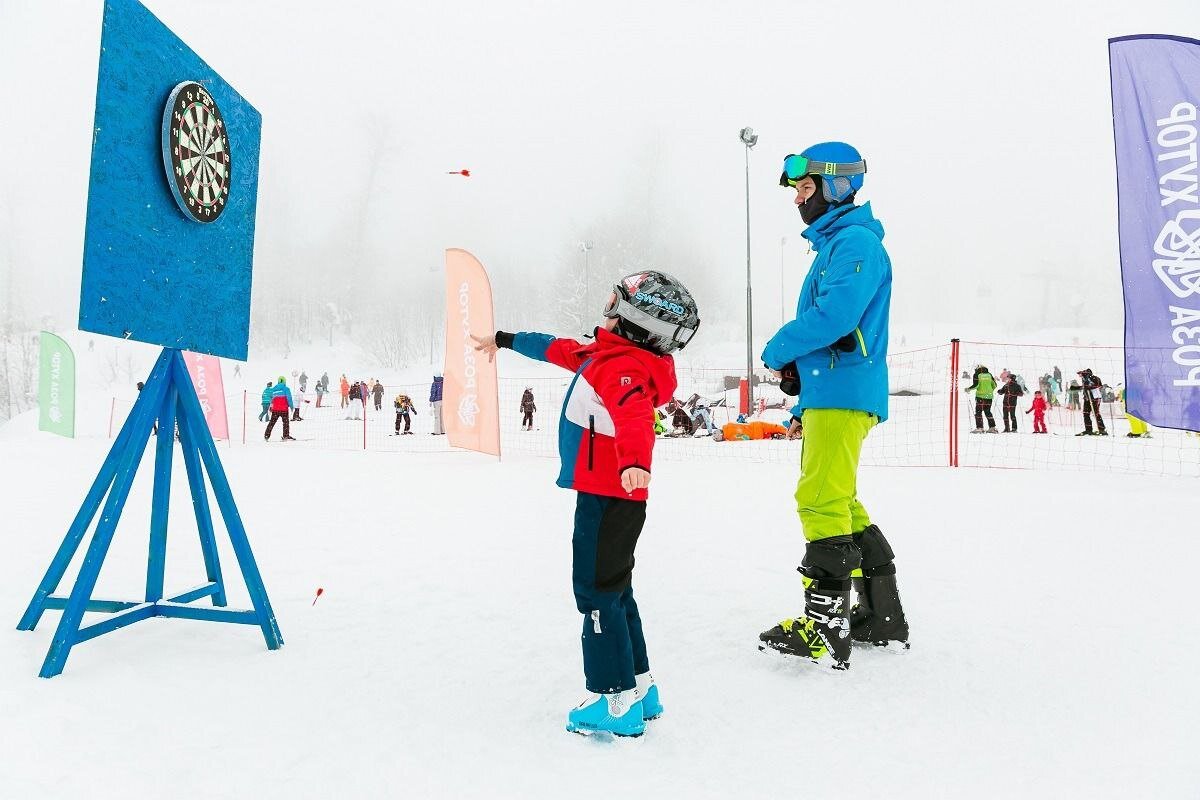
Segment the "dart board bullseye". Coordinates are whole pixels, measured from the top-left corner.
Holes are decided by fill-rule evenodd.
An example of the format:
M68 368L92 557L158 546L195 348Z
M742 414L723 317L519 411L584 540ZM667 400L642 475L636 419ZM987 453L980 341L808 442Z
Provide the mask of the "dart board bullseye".
M171 191L180 208L188 218L201 223L215 222L226 207L229 193L232 163L226 127L216 103L209 93L199 82L187 81L177 85L171 92L164 110L162 136L163 161Z

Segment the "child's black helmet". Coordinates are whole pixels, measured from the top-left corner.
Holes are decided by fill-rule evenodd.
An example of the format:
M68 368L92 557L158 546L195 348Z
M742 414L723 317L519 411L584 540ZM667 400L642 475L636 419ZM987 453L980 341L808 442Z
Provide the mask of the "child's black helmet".
M616 332L631 341L663 354L669 354L688 345L700 323L697 306L689 291L681 282L666 273L658 271L644 271L627 276L613 286L614 299L604 310L604 317L618 319Z

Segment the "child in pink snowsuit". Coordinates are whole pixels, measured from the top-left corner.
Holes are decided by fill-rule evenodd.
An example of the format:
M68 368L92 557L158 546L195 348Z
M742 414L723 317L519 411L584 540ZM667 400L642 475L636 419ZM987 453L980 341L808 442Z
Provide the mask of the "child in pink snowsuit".
M1033 422L1034 428L1033 433L1048 433L1045 422L1045 412L1047 407L1047 403L1041 391L1034 392L1034 397L1031 408L1027 410L1027 414L1031 412L1035 415Z

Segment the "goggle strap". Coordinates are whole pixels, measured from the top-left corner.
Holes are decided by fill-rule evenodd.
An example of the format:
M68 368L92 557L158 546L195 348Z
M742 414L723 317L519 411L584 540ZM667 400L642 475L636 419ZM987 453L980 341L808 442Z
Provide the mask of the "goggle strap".
M867 172L866 160L861 160L856 162L844 163L825 162L809 160L807 174L815 174L832 177L860 175Z
M867 167L865 160L841 163L837 162L828 162L809 159L802 156L789 156L785 161L784 173L786 180L795 181L805 176L814 174L826 177L845 177L867 173ZM794 175L788 167L792 159L801 159L805 162L801 168L802 172Z
M605 312L605 316L622 318L645 329L647 332L685 344L689 341L694 333L693 329L680 325L674 325L642 311L618 295L617 303L609 310Z

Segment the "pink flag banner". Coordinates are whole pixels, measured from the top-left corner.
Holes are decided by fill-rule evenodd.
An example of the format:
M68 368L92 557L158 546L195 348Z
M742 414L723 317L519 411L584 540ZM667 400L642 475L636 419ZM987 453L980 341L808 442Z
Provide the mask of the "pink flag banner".
M445 428L451 445L500 456L498 381L496 365L476 349L472 336L483 337L494 333L492 290L484 266L473 255L462 249L447 249L446 254L446 358L444 373L444 416Z
M183 356L211 434L216 440L229 439L228 422L220 363L220 358L210 355L185 351Z

